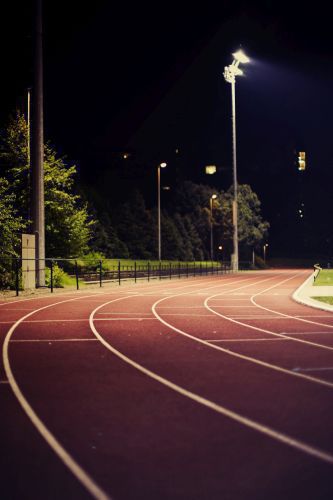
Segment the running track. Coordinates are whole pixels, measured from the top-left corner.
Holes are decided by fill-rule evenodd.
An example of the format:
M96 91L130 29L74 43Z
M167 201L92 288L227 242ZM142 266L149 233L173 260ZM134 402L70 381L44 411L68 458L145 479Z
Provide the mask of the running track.
M310 275L308 271L280 270L138 284L0 302L0 336L3 354L0 369L0 395L1 499L208 499L333 499L333 314L302 306L291 299L292 292Z

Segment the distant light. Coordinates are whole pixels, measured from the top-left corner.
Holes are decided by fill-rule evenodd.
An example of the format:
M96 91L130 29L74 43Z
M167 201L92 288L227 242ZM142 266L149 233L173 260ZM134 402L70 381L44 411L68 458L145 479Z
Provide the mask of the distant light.
M209 165L205 167L205 173L209 175L215 174L217 169L215 165Z
M306 153L303 151L298 153L298 170L302 171L305 170L306 166Z
M163 186L162 189L166 191L169 191L171 189L170 186Z
M215 195L214 193L211 197L212 199L216 199L217 197L216 193Z
M176 154L179 154L179 148L176 148L175 151Z
M163 168L165 168L167 165L167 163L163 162L161 164L160 162L160 167Z
M223 246L221 245L217 248L220 250L224 249L223 248Z
M235 60L239 62L240 63L244 64L249 62L250 60L245 54L242 50L240 50L232 54Z

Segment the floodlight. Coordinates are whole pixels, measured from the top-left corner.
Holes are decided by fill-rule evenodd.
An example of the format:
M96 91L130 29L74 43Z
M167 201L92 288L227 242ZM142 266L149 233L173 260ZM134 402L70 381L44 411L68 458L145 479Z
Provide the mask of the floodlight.
M244 64L249 62L250 60L245 54L242 50L238 50L238 51L232 54L235 60L240 63Z

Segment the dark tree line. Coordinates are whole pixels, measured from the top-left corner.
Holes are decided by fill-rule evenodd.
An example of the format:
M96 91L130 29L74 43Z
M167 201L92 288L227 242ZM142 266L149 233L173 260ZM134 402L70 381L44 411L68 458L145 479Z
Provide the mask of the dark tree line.
M124 171L122 164L111 164L108 177L101 175L100 183L88 188L78 187L76 177L76 167L67 165L63 158L59 158L53 147L46 143L44 153L46 237L46 257L81 257L91 252L99 252L107 258L157 259L157 212L155 199L145 187L149 184L143 166L134 162L129 170ZM205 260L210 258L211 225L213 229L215 258L222 258L217 248L222 246L224 258L229 259L232 251L232 190L215 191L212 187L178 179L168 195L163 195L161 216L162 258L176 260ZM29 210L30 199L27 125L23 115L18 111L0 133L0 250L2 255L18 255L20 232L29 232L31 225ZM269 224L262 219L259 199L247 184L239 187L239 239L241 256L247 257L246 252L262 242L266 236ZM212 214L210 208L210 200L213 193L218 196L214 199Z

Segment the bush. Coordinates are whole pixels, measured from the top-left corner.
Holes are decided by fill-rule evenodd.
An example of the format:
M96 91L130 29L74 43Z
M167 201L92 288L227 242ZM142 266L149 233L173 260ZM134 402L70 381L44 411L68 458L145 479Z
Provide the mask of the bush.
M58 264L53 264L53 287L56 288L64 288L64 287L71 279L66 272L57 265ZM46 268L45 271L45 282L46 286L51 287L51 272L50 268Z

